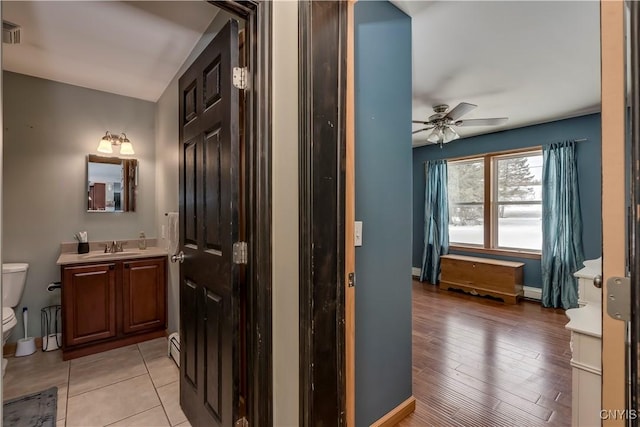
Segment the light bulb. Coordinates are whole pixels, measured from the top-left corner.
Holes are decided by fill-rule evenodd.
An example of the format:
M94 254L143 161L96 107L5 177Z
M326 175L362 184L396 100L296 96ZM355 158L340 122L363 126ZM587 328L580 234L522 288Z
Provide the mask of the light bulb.
M441 129L436 127L427 138L427 141L431 143L437 143L442 142L443 136L442 130Z
M131 142L126 141L121 143L120 148L120 154L125 155L131 155L135 154Z
M443 132L443 142L446 143L459 138L459 136L456 131L452 128L450 127L446 127Z
M101 140L97 149L98 152L105 153L112 153L113 151L111 142L105 137L104 136Z

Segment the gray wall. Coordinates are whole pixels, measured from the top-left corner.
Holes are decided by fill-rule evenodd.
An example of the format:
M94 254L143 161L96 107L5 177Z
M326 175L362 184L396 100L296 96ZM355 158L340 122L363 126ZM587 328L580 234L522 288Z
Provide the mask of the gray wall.
M135 239L143 229L149 238L155 237L156 224L155 209L155 158L154 103L4 71L4 104L3 200L3 262L26 262L30 264L25 291L20 304L16 310L19 320L10 340L15 341L23 335L21 312L24 305L30 309L29 336L40 336L40 308L59 301L59 292L51 293L46 291L47 283L60 279L60 268L56 265L60 243L73 241L74 232L86 229L90 240ZM100 138L108 130L115 133L126 132L136 151L135 157L140 161L137 211L125 213L86 213L86 157L88 153L98 154L96 150Z
M355 67L356 121L356 220L363 221L363 246L356 248L356 425L368 426L411 396L412 367L411 350L411 224L412 220L411 135L411 19L389 2L362 1L355 4Z
M586 259L598 258L601 254L601 133L600 114L592 114L583 116L457 140L443 146L427 146L413 149L413 267L420 268L423 246L424 208L424 161L432 159L445 159L506 150L538 146L562 140L579 139L588 139L577 144L577 155L580 201L583 224L583 238L584 254ZM524 285L540 288L542 283L540 260L472 253L461 251L451 251L452 253L524 262Z

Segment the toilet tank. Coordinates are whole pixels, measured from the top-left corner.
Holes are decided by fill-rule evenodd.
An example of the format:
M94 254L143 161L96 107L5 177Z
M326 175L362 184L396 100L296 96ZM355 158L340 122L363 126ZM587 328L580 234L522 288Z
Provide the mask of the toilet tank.
M25 263L7 263L2 265L2 283L3 303L3 307L16 307L21 299L25 285L27 272L29 265Z

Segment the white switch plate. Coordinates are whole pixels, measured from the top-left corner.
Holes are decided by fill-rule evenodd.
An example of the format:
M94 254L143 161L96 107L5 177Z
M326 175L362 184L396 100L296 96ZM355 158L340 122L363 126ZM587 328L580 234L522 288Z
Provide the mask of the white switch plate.
M161 227L161 237L162 239L166 239L166 227L167 226L163 225Z
M355 246L362 246L362 225L363 225L362 221L355 221L354 232L354 242Z

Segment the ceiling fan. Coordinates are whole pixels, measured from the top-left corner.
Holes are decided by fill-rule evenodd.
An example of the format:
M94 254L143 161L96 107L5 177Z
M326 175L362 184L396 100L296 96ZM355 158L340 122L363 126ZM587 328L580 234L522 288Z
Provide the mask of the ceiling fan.
M447 143L460 137L453 126L494 126L506 123L509 118L496 118L474 119L460 120L460 117L468 113L477 107L477 105L461 102L454 108L447 112L449 106L444 104L433 106L434 114L429 116L427 121L413 120L413 123L418 123L427 125L426 127L412 132L414 134L428 130L433 130L427 137L428 142L434 144L440 144Z

